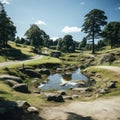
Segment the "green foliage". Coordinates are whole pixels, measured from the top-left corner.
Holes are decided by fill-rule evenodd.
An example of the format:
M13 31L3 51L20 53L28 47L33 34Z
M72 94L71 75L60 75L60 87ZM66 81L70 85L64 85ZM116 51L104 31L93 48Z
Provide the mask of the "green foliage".
M42 46L50 47L49 46L49 45L51 41L49 40L49 36L42 30L36 25L34 24L32 24L30 28L26 31L25 35L32 46L34 46L35 49L39 51L39 50L41 47Z
M11 17L8 17L6 12L2 3L0 1L0 43L1 47L5 47L3 48L7 47L7 44L8 40L14 40L15 38L16 28L10 18Z
M80 49L81 51L81 49L86 47L87 41L87 40L84 36L83 40L79 43L78 49Z
M115 22L109 22L111 23L107 24L103 31L102 35L104 39L104 41L105 41L107 45L111 45L111 49L112 48L116 46L120 46L120 22L113 21Z
M101 33L101 26L103 26L107 24L106 19L108 18L105 16L105 12L101 10L97 9L95 9L91 10L88 14L85 15L85 21L83 25L81 26L83 27L82 30L83 31L87 34L86 38L88 39L92 39L92 53L94 54L95 53L94 46L94 39L96 39L100 37Z
M71 52L74 52L75 50L75 41L74 43L73 39L71 35L65 35L63 39L59 38L61 39L58 40L57 49L63 52L69 52L67 53Z

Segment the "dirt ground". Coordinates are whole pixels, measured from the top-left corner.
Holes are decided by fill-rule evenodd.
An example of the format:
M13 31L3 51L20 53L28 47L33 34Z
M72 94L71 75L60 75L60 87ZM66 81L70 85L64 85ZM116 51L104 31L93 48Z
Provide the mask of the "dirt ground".
M80 101L72 102L68 104L63 103L62 105L53 107L44 107L42 111L40 112L40 116L45 120L120 120L120 97L112 97L114 98L100 99L94 101L88 102L82 102Z

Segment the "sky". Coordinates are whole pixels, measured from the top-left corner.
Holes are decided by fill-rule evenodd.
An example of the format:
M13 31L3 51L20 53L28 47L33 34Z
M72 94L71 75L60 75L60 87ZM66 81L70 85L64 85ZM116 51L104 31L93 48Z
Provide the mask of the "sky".
M31 24L36 24L50 36L50 38L54 40L61 37L63 38L64 36L68 34L72 35L74 40L79 41L81 41L85 35L81 30L82 29L82 25L84 22L84 16L88 13L93 9L100 9L106 12L105 13L105 14L108 18L107 22L114 21L119 21L120 23L120 0L0 0L3 3L8 16L9 16L14 23L14 24L17 28L17 33L16 35L20 37L25 37L24 35L27 30L29 29Z

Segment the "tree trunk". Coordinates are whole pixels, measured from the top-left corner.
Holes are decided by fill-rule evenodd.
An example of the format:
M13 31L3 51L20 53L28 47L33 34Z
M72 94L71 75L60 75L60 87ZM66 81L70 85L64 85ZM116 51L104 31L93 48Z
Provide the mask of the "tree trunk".
M95 54L94 42L94 36L93 34L92 41L92 54Z

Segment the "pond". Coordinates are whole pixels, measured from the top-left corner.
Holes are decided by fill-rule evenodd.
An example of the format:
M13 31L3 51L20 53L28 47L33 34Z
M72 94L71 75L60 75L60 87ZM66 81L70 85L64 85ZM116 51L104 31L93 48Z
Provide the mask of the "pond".
M37 88L40 88L42 90L65 90L66 89L78 87L78 84L74 81L79 80L83 80L87 82L88 78L81 73L79 67L78 69L70 74L69 75L68 73L66 78L63 73L59 73L53 74L49 76L48 77L49 82L48 80L48 82L44 84L39 84L41 85Z

